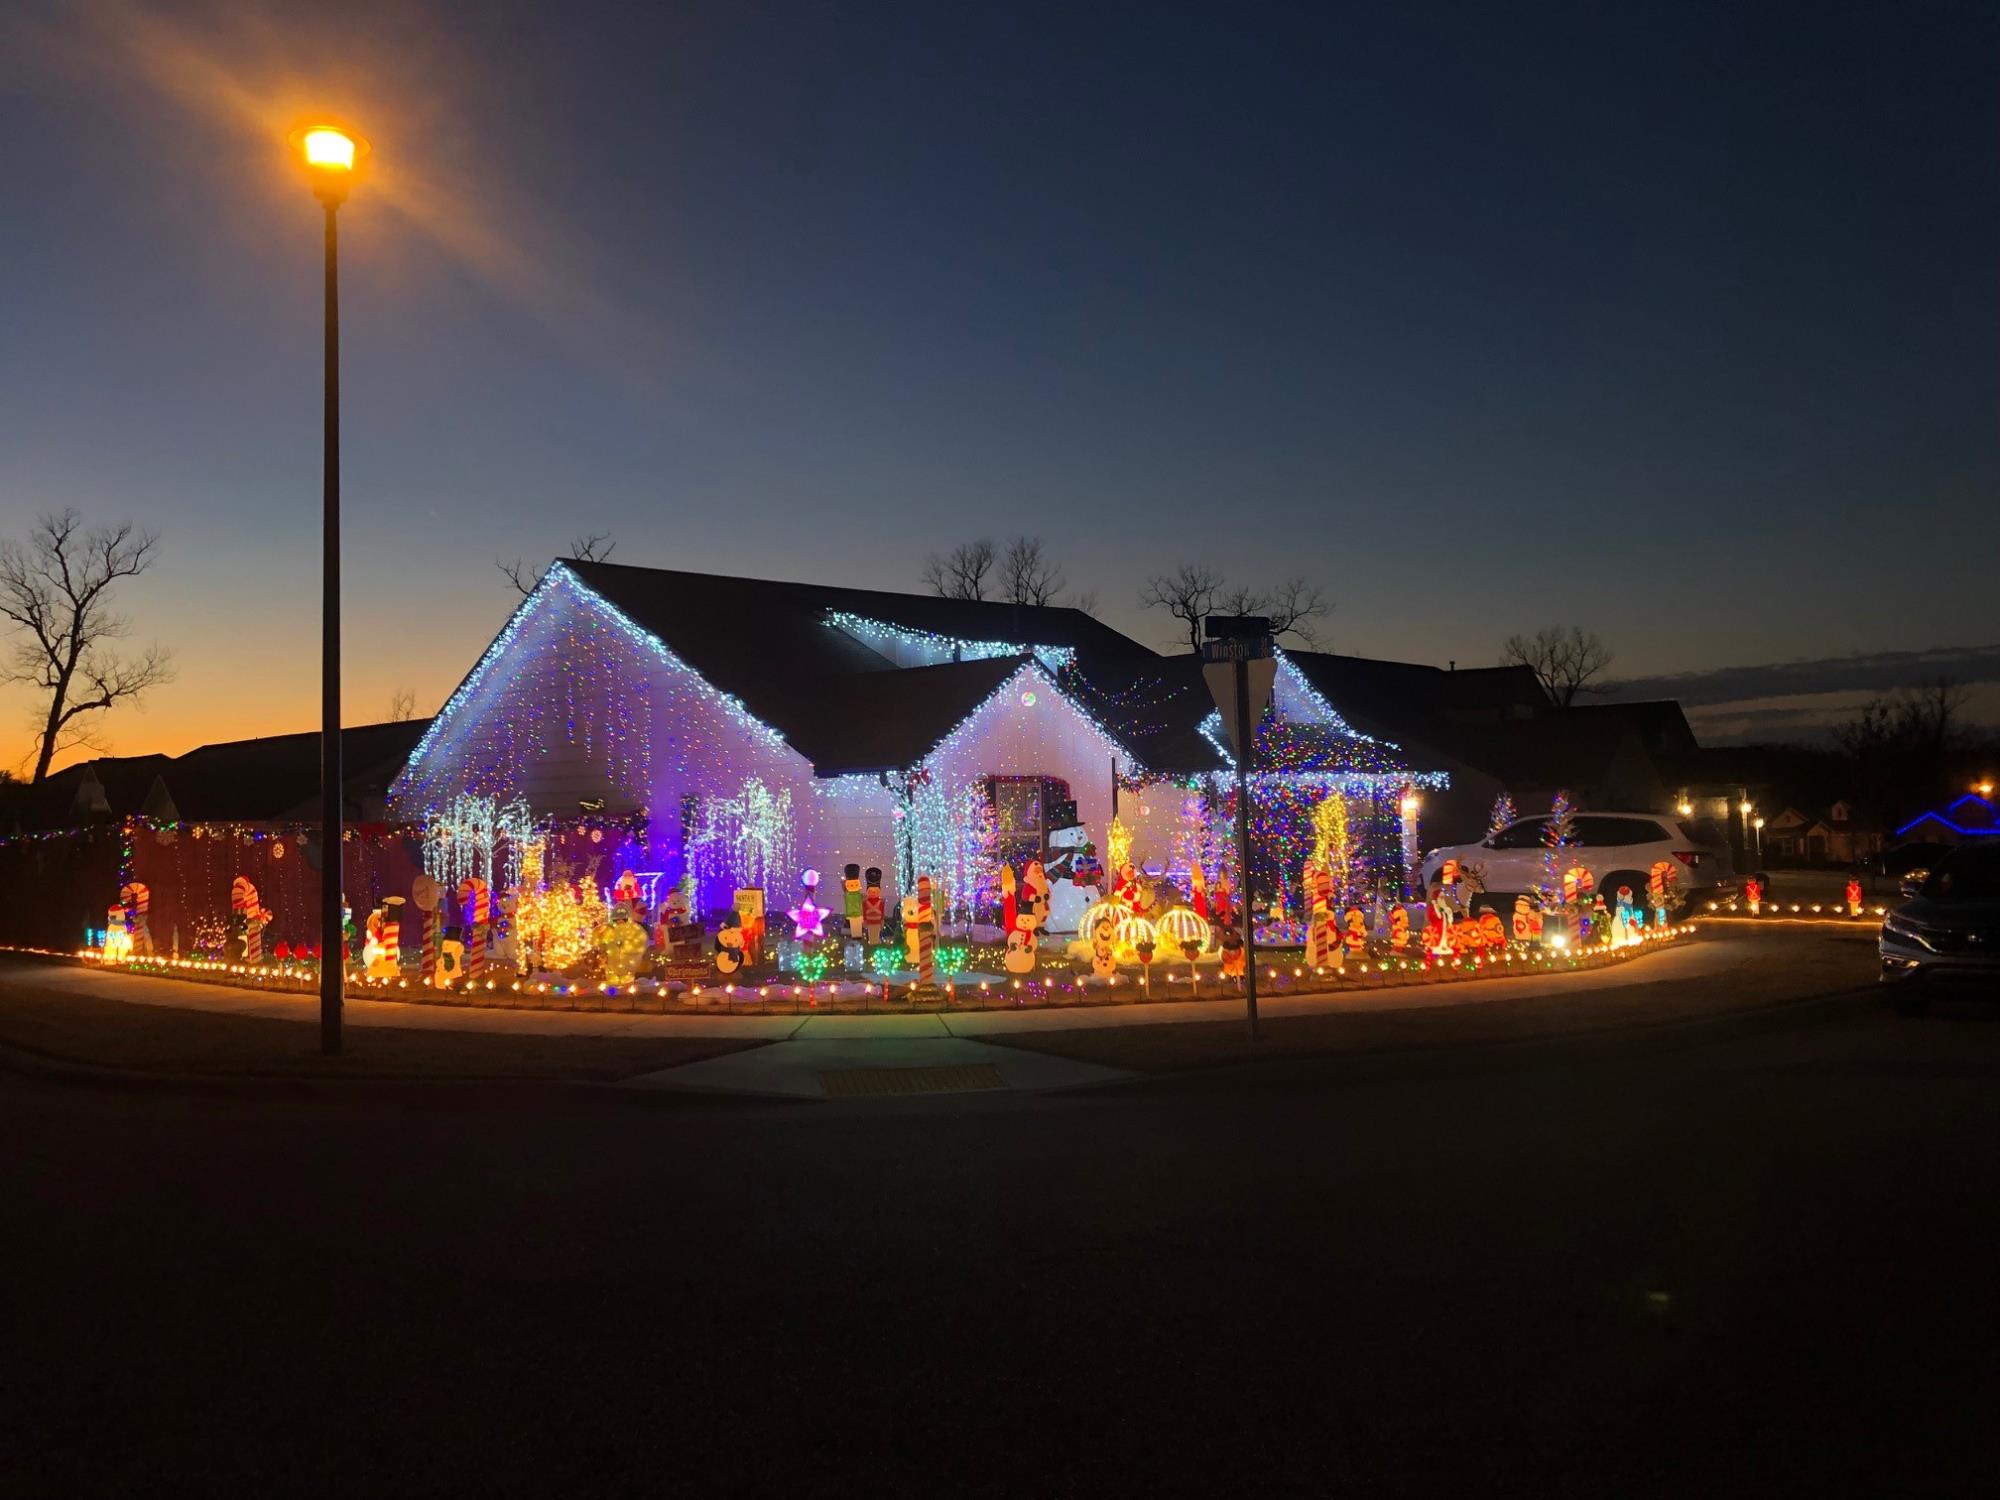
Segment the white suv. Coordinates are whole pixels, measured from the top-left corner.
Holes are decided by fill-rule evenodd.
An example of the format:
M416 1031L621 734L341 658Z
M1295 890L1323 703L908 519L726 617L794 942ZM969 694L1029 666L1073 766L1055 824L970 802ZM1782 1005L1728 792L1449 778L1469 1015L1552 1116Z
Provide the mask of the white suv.
M1719 829L1648 812L1579 812L1574 816L1573 839L1560 856L1560 872L1579 866L1589 871L1594 887L1612 901L1619 886L1628 885L1642 905L1651 871L1658 862L1669 861L1684 901L1709 898L1716 890L1735 890L1731 849ZM1447 859L1477 869L1486 897L1474 899L1474 906L1489 905L1504 912L1511 909L1515 895L1539 889L1544 877L1545 837L1548 815L1520 818L1480 843L1429 850L1421 866L1426 891Z

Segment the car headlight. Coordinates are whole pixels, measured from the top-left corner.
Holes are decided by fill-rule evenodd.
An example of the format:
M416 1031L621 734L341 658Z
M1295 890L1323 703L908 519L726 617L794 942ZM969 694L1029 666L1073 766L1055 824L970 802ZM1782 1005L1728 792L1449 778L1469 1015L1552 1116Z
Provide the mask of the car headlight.
M1884 932L1922 947L1929 951L1935 951L1929 939L1931 930L1901 913L1891 912L1884 916L1883 923Z

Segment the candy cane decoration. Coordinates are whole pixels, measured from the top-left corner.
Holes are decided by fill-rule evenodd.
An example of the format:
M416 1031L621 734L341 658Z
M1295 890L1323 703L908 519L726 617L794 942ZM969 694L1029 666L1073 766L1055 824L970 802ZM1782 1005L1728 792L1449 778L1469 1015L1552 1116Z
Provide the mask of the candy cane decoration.
M491 912L491 896L487 882L470 875L460 885L458 896L466 917L464 971L469 982L475 981L483 974Z
M245 916L257 906L257 890L245 875L239 875L233 880L230 897L232 917Z
M441 914L439 910L441 894L437 880L427 873L419 873L413 878L411 900L421 914L421 981L427 984L436 983L441 955Z
M120 899L126 908L133 949L136 953L152 954L148 914L150 897L149 887L134 880L120 890Z
M936 919L932 899L932 884L929 876L921 876L919 880L918 931L918 967L919 985L924 988L933 987L935 978Z

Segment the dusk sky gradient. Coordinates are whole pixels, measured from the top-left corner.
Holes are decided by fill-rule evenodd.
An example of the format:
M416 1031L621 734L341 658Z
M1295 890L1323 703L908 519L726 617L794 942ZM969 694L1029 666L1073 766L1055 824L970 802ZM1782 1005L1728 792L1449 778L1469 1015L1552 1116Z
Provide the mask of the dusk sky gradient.
M312 106L343 112L375 140L377 170L342 213L349 721L378 720L405 684L429 712L466 671L511 606L495 557L544 562L581 530L614 533L618 562L915 589L924 556L973 535L1042 534L1111 624L1162 646L1173 632L1135 605L1144 575L1204 555L1246 583L1304 573L1336 598L1335 650L1490 665L1509 632L1569 620L1600 630L1630 676L2000 642L1994 517L2000 514L2000 9L1986 3L1357 6L568 4L25 5L0 22L7 209L0 226L0 536L61 505L158 529L163 561L123 597L138 634L177 651L179 681L103 727L122 754L316 724L320 397L318 209L283 155L283 129ZM25 694L0 695L0 764L26 751Z

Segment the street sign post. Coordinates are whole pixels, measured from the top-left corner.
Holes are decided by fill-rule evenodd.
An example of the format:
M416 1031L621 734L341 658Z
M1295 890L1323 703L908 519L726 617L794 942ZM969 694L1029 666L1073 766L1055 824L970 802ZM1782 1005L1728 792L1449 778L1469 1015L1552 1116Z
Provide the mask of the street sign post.
M1236 778L1236 814L1240 888L1239 909L1245 954L1246 1019L1252 1041L1258 1039L1257 980L1249 837L1249 767L1255 727L1269 703L1275 681L1274 647L1267 619L1248 616L1209 616L1205 622L1208 639L1202 643L1203 671L1233 747Z

